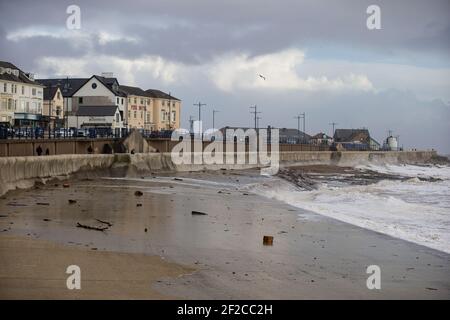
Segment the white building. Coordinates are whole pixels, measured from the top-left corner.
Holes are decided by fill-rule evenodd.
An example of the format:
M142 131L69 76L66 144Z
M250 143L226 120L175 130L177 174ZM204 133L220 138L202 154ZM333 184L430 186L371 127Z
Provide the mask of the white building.
M114 105L107 106L80 106L77 111L76 115L68 115L68 121L69 127L73 127L85 129L95 128L96 129L110 129L114 130L123 128L123 123L120 112L118 106Z
M72 99L71 110L68 111L73 113L71 114L76 114L79 108L83 106L107 106L116 105L120 113L121 122L126 124L127 96L124 92L120 90L117 78L100 76L95 75L90 78L77 90L72 95Z
M43 90L44 86L34 81L34 76L30 73L25 73L14 65L8 62L0 61L0 122L7 122L11 125L19 126L33 126L38 124L41 120L43 104Z

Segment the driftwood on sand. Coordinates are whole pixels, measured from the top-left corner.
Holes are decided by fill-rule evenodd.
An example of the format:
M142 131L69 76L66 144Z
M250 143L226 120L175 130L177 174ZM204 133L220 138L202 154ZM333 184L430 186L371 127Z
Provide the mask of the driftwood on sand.
M89 230L104 231L110 227L106 226L108 227L97 227L93 226L85 225L78 223L77 222L77 227L82 228L84 228Z

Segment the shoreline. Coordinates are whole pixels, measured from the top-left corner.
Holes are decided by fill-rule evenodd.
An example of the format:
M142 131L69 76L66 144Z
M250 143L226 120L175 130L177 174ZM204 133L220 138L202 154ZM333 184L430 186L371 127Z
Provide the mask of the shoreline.
M111 155L103 154L75 154L44 156L0 157L0 196L17 188L30 188L36 183L43 183L53 179L82 176L93 174L99 176L138 176L148 174L152 172L182 172L212 170L241 170L265 167L258 164L183 164L177 165L172 162L171 153L139 153L135 154L120 153ZM349 151L287 151L278 153L280 165L285 167L303 165L328 165L351 166L359 164L376 163L434 163L438 157L435 151L404 151L400 152L372 151L363 151L359 152ZM191 157L200 157L201 153L192 153Z
M178 278L165 278L151 287L161 295L189 299L408 299L420 298L429 299L450 298L450 255L290 206L284 203L239 190L236 184L252 182L252 175L260 175L257 170L242 171L202 172L183 172L175 174L153 175L144 178L120 178L67 180L71 187L47 185L32 189L12 191L0 199L0 212L7 216L0 218L0 229L12 228L0 235L0 242L4 235L13 235L32 240L41 239L67 247L83 248L90 253L92 247L98 248L95 252L120 252L157 257L198 271ZM382 272L382 291L366 289L366 267L375 264L380 265ZM114 223L105 233L77 228L75 223L94 224L96 219ZM263 235L274 235L274 246L262 246ZM206 216L195 216L190 213L194 210L204 212ZM207 185L197 185L198 178L209 181ZM76 199L77 203L69 206L68 199ZM144 193L139 197L133 195L138 189ZM12 202L20 206L7 206ZM37 206L37 202L50 204Z

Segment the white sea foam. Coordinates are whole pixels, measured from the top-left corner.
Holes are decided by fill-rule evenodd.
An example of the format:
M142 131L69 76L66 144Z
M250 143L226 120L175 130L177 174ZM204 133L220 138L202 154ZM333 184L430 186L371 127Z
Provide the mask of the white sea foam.
M365 168L372 170L385 173L397 174L411 178L403 181L395 180L384 180L372 185L360 186L329 187L325 185L314 191L299 191L284 181L277 181L269 188L261 185L253 187L255 192L286 202L297 207L305 209L355 225L426 246L439 250L450 253L450 167L394 166L390 165L380 167L370 166ZM431 177L443 179L435 182L422 181L418 177Z

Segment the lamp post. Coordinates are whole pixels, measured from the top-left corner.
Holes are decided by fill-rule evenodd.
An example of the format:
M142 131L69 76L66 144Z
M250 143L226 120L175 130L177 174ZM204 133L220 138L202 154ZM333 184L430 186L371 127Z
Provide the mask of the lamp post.
M198 116L199 127L199 131L200 131L202 140L203 140L203 135L202 128L200 128L201 124L201 107L206 106L206 104L204 103L198 102L197 104L193 104L193 105L198 107L198 112L199 118Z

